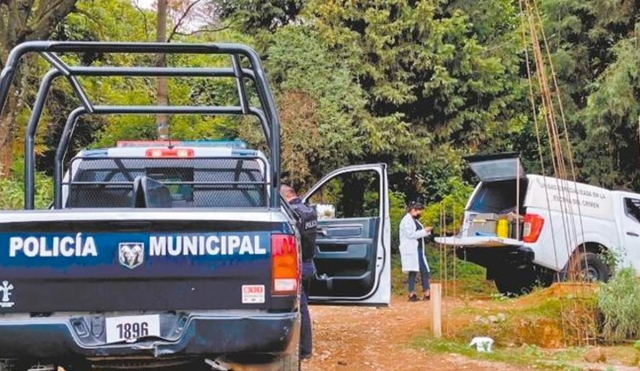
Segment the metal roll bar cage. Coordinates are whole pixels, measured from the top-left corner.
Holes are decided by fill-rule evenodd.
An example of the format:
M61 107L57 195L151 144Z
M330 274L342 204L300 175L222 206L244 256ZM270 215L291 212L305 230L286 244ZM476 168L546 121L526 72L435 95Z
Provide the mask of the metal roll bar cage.
M4 67L0 73L0 112L4 110L9 92L21 59L26 54L37 53L53 67L43 76L25 132L24 209L34 209L35 187L35 135L48 94L54 80L62 75L70 84L82 105L71 112L66 122L56 151L54 169L54 208L62 208L61 190L63 177L63 161L78 119L84 115L139 114L198 114L251 115L256 117L262 126L269 149L270 174L264 174L272 188L269 199L269 208L280 208L280 127L277 110L258 54L251 48L245 45L226 43L200 44L116 42L72 42L30 41L18 45L11 52ZM78 76L108 77L112 76L135 77L220 77L235 78L239 106L96 106L92 104L79 81ZM196 54L229 55L231 60L231 68L145 67L115 67L69 66L55 53L82 53L86 52L97 53L170 54ZM252 81L260 102L260 107L251 106L247 97L245 83L246 78ZM250 68L242 68L239 57L245 57L249 62Z

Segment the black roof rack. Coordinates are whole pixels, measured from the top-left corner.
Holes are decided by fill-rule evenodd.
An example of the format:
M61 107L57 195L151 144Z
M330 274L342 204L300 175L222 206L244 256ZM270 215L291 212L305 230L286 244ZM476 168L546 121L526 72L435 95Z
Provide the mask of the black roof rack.
M54 189L57 196L53 207L61 208L61 190L64 157L68 149L71 137L78 119L84 115L125 114L212 114L253 115L259 120L269 147L270 174L266 175L272 189L269 199L269 208L279 208L280 158L280 130L278 116L274 100L258 55L253 49L245 45L226 43L196 44L121 42L76 42L30 41L18 45L12 50L0 75L0 108L4 109L9 91L21 58L28 53L37 53L53 67L43 76L25 133L25 194L24 209L34 209L35 169L35 136L48 93L54 80L62 75L70 83L77 98L81 101L81 106L72 111L67 120L55 156ZM79 76L181 77L235 77L239 106L98 106L92 103L77 78ZM177 54L206 54L230 56L230 67L222 68L155 67L126 67L70 66L59 57L57 53L86 53L94 53ZM251 106L246 93L245 79L253 81L260 104L259 108ZM249 68L243 68L240 62L240 57L245 57L249 62Z

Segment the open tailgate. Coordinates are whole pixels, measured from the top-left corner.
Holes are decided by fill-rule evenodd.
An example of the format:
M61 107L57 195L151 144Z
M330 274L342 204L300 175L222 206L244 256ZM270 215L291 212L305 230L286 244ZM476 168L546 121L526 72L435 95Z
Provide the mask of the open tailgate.
M504 238L493 236L454 237L439 237L435 238L436 243L442 244L450 246L467 247L516 247L524 245L522 241L510 238Z

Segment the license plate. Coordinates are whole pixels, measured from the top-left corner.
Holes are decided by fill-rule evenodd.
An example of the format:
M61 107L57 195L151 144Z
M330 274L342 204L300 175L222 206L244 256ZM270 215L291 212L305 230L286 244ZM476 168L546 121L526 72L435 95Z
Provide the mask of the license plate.
M144 315L140 316L110 317L106 319L106 337L107 343L112 343L124 341L130 341L145 337L160 337L160 317L157 315Z

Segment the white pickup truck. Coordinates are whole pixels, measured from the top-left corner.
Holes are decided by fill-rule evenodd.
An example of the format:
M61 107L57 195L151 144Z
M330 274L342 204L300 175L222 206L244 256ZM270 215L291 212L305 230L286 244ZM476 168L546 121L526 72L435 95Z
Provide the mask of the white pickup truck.
M507 295L516 295L527 292L536 284L548 285L555 280L564 280L568 273L574 273L591 280L608 281L613 268L603 254L610 250L621 264L640 268L640 194L621 191L613 191L585 184L549 177L527 174L518 157L512 154L468 157L470 168L481 179L466 204L463 225L458 236L436 238L436 242L456 247L456 252L459 257L487 268L487 279L493 279L499 291ZM503 227L498 231L499 222Z

